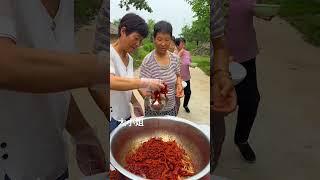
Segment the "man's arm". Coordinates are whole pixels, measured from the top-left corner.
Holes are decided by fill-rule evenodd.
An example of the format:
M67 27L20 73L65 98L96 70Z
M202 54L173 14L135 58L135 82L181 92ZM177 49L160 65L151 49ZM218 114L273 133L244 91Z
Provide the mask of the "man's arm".
M70 89L92 86L96 84L105 83L106 62L109 57L105 56L105 60L93 55L63 53L37 49L25 48L21 48L17 47L12 39L6 38L0 38L0 89L37 93L46 93L62 91Z

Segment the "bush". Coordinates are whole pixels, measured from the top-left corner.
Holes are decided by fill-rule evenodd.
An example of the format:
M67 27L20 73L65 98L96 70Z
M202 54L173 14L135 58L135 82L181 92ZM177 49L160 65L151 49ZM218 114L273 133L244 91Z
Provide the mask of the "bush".
M154 44L150 42L147 43L143 45L143 49L148 52L151 52L154 48Z
M132 56L134 60L134 67L137 68L141 65L142 62L145 57L145 56L150 52L143 49L145 48L141 47L137 49L132 55Z
M81 26L79 25L91 23L89 22L93 20L94 20L95 16L98 12L101 6L102 2L102 0L75 0L75 17L76 25Z
M186 48L188 51L192 51L197 48L197 46L195 42L187 42L186 44Z
M292 25L300 32L303 34L305 40L310 43L316 46L320 47L320 35L319 31L320 27L320 1L318 0L264 0L265 3L277 3L281 4L280 15L280 16L286 20Z

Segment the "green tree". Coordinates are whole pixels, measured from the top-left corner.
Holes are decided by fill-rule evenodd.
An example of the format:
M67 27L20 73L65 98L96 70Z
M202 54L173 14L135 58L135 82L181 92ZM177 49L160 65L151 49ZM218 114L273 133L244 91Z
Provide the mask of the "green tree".
M148 32L149 30L148 38L146 38L152 42L153 40L153 35L152 37L155 23L155 21L151 19L150 18L147 22L148 26Z
M118 27L120 23L121 18L118 19L113 21L112 24L113 24Z
M152 12L153 12L151 7L150 7L146 1L147 0L121 0L119 4L120 8L126 8L127 12L130 8L130 4L131 5L137 9L138 10L145 10L151 13Z
M74 1L75 5L75 20L77 25L87 24L94 20L95 15L97 14L101 6L102 0L76 0Z
M194 16L195 20L193 21L191 26L187 26L187 25L183 27L181 35L182 36L188 41L196 41L198 46L199 42L207 42L209 41L210 33L210 28L209 24L210 20L210 0L186 0L187 4L188 2L192 8L192 10L195 14Z

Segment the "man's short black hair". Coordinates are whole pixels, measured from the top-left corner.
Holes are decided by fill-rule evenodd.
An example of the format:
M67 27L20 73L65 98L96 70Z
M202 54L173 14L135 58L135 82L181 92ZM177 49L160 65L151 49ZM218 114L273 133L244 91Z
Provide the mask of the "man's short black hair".
M154 26L154 30L153 35L154 39L158 33L166 33L170 35L171 38L172 36L172 25L168 22L164 21L161 21L157 22Z
M122 17L122 18L120 21L118 28L118 37L122 36L121 35L121 28L124 27L127 29L125 31L126 35L130 35L132 33L136 32L142 36L144 38L146 38L149 32L148 31L148 26L144 19L137 15L133 13L129 13Z

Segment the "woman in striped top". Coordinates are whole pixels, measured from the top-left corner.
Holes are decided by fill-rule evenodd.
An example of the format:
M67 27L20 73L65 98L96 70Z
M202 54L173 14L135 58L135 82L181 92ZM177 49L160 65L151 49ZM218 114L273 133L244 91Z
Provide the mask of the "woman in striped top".
M143 61L141 66L140 73L140 78L153 78L162 79L168 86L168 91L167 95L168 101L166 106L160 111L152 111L149 107L145 105L145 116L162 116L167 115L176 116L176 96L180 98L183 94L182 81L180 75L180 61L178 56L170 52L169 50L172 39L172 28L171 24L165 21L161 21L156 23L154 27L154 34L153 34L155 49L146 56ZM140 91L140 95L144 96L144 92Z

